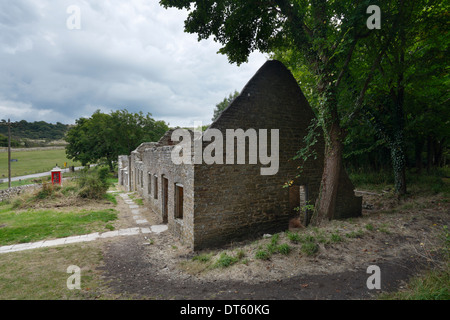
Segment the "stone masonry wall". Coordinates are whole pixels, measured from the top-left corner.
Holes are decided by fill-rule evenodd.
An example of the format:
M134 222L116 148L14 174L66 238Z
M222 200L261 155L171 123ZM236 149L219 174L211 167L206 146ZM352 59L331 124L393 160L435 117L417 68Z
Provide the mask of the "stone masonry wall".
M142 161L135 164L138 180L136 191L140 193L148 207L160 216L160 223L167 223L170 231L188 245L192 247L194 235L193 233L194 211L194 179L193 166L186 164L177 165L172 162L171 153L173 146L162 146L147 148L142 152ZM175 188L176 184L181 185L183 189L183 219L175 218ZM164 196L166 191L164 189L164 179L167 179L167 215L164 209ZM140 184L139 171L142 175L142 184Z
M175 144L171 139L172 129L157 143L144 143L131 153L127 170L130 191L137 191L144 199L146 205L160 216L161 223L167 223L170 231L176 235L195 250L219 246L269 233L286 230L290 219L299 213L293 209L300 201L300 186L307 186L310 204L314 204L318 196L323 168L324 143L321 136L314 147L318 158L311 158L303 165L303 169L299 177L300 160L292 160L304 144L303 139L307 133L312 120L315 116L292 74L283 64L277 61L267 61L243 89L241 93L210 127L210 129L219 129L223 136L223 150L224 164L187 164L175 165L170 157ZM259 143L259 129L267 129L268 154L271 150L271 129L279 129L279 171L273 175L262 175L260 169L271 165L249 164L249 153L246 147L246 164L227 164L225 152L227 129L257 130ZM355 197L352 184L345 171L341 169L340 186L338 192L335 218L345 218L361 215L361 198ZM175 218L175 184L182 184L184 196L182 220ZM163 178L167 178L167 210L164 209L164 197L165 191ZM282 187L289 181L293 181L293 186L289 188ZM203 150L211 145L209 141L203 141ZM124 157L121 166L125 167Z
M32 184L30 185L26 185L14 187L8 189L0 190L0 202L6 200L10 198L18 195L22 193L23 191L28 190L39 187L41 185L39 184Z
M280 62L272 61L266 63L250 81L234 101L209 128L219 129L226 137L226 129L269 129L279 129L279 172L275 175L260 175L261 164L229 165L195 165L195 219L194 223L195 233L195 248L216 246L269 232L275 232L287 229L289 221L295 214L289 202L289 188L283 188L284 184L294 178L298 173L300 162L291 160L300 148L314 114L292 75ZM323 160L323 143L318 143L315 148L320 159L306 163L302 175L294 183L308 185L310 198L312 202L317 197L321 179Z

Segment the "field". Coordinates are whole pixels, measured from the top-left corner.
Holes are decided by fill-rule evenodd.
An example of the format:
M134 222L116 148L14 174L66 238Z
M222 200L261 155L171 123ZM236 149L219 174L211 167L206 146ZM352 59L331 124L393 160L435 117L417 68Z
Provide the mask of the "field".
M64 149L52 149L48 150L25 151L17 152L11 152L11 159L16 159L19 161L11 163L11 177L15 177L25 175L44 172L52 170L57 163L59 167L63 168L65 163L67 163L67 167L72 166L78 166L82 165L78 162L67 159ZM7 181L8 175L8 152L0 152L0 178Z

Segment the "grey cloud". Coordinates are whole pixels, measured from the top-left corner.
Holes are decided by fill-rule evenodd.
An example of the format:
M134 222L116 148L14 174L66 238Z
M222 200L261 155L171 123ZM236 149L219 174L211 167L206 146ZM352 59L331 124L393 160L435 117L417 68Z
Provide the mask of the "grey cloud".
M2 1L0 5L0 69L2 73L0 80L0 118L11 117L30 121L41 120L70 123L83 116L88 116L98 108L105 112L125 108L132 112L151 112L155 118L167 121L174 125L187 125L195 119L208 123L211 118L214 106L230 93L241 89L266 59L260 54L254 54L248 63L239 67L229 64L226 57L216 54L219 45L211 41L197 42L196 36L183 33L184 13L177 10L165 10L158 5L158 1L135 0L131 1L91 1L71 0L55 1L47 0L25 1ZM81 10L81 30L67 30L66 25L68 5L78 5Z

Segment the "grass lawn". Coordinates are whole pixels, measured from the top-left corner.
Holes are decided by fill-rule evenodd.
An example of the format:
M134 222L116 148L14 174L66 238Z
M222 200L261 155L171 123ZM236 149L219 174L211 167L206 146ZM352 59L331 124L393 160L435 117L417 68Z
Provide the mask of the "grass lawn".
M113 209L106 209L95 211L77 210L66 212L55 210L36 210L16 211L11 209L12 205L0 205L0 225L1 229L0 236L0 245L33 242L45 239L66 237L74 235L81 235L96 232L104 232L113 229L110 222L117 219L117 212Z
M101 246L97 241L87 243L80 243L63 246L2 254L0 261L0 300L69 300L116 299L115 295L109 292L101 277L97 268L102 264L103 257ZM67 272L69 266L77 266L81 269L80 276L81 290L68 290L67 281L72 274Z
M115 295L110 292L99 274L98 268L102 263L103 258L102 249L103 244L97 241L86 243L76 243L68 245L38 249L27 251L0 254L0 300L54 300L77 299L116 299ZM38 198L36 191L18 196L8 201L0 202L0 246L18 243L24 243L56 238L114 230L118 217L114 195L108 194L104 199L94 200L82 199L77 201L74 182L67 182L64 188L54 190L52 194L43 199ZM78 266L81 270L81 290L68 290L67 285L67 279L73 274L68 272L68 266Z
M60 168L64 168L64 163L67 163L67 167L72 166L81 166L81 163L67 159L64 149L59 149L55 150L43 150L31 151L11 152L11 159L16 159L19 161L11 163L11 176L13 177L49 171L53 169L57 163ZM7 183L8 173L8 152L0 152L0 179L6 179Z

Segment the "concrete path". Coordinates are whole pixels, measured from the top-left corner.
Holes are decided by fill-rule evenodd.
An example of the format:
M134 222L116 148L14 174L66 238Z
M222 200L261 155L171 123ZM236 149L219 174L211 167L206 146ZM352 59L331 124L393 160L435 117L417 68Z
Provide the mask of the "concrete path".
M34 249L81 242L87 242L102 239L120 236L127 236L141 234L152 234L150 233L158 234L167 230L168 229L167 225L150 225L146 219L141 216L141 210L139 206L134 203L127 193L120 193L119 196L121 196L132 211L135 222L138 227L129 228L101 233L96 233L49 240L45 240L31 243L16 244L4 246L0 246L0 254Z

